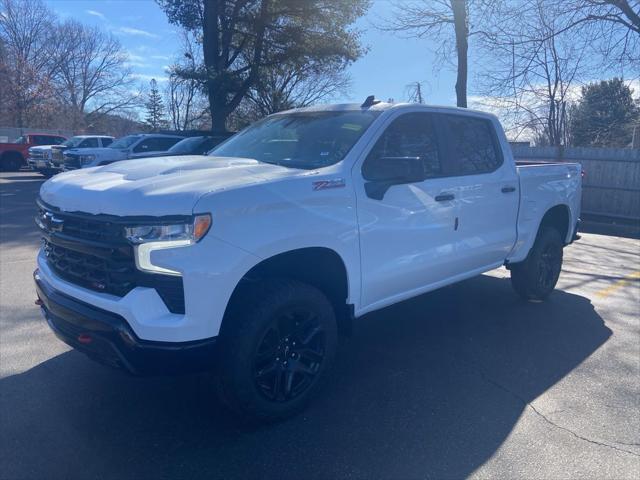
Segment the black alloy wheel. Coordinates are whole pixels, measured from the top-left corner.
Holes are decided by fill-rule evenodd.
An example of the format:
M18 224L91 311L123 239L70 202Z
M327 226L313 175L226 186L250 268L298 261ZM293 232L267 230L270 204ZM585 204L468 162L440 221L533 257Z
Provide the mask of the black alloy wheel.
M320 370L324 359L325 343L325 333L318 317L314 312L298 308L286 310L276 317L266 332L259 345L255 355L253 365L254 379L259 392L269 400L275 402L284 402L289 401L303 394L313 383Z

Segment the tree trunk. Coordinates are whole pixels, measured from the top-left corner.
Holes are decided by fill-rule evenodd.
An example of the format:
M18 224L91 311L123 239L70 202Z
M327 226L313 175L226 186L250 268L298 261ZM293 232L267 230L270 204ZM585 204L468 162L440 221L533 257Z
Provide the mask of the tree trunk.
M455 87L457 99L457 107L467 108L467 91L468 61L467 57L468 51L468 34L467 19L466 4L465 0L451 0L452 10L453 10L456 39L457 59L457 78Z
M212 132L218 133L226 132L226 124L228 113L227 106L227 89L221 85L220 77L224 72L220 50L220 33L218 21L220 14L224 7L222 0L210 0L204 2L203 41L203 58L207 73L206 85L212 120Z
M227 115L225 107L217 103L215 97L212 102L211 95L209 97L210 101L211 111L211 129L213 133L224 133L227 131L226 128Z

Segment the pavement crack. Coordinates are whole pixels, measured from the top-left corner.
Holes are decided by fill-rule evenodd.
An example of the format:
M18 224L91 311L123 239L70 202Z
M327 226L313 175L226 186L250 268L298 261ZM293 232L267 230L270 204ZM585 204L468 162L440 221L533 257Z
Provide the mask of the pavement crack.
M479 373L482 378L487 382L499 389L510 395L527 407L547 423L552 426L568 433L577 439L596 445L609 448L620 452L629 454L638 457L640 457L638 453L603 442L602 442L585 437L577 433L569 428L554 422L519 394L498 382L490 377L476 364L463 360L470 365L472 369ZM614 442L621 445L636 446L639 444L630 444L619 442Z

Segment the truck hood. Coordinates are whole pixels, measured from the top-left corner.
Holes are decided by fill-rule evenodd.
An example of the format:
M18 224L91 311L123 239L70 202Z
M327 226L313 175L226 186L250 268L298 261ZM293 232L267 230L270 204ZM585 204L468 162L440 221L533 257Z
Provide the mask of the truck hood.
M154 216L191 214L196 202L207 193L256 184L310 173L306 171L268 164L244 158L210 157L196 156L160 157L124 161L101 167L76 170L59 174L43 184L39 194L43 201L64 211L125 216L149 215Z
M30 147L29 150L32 151L44 151L51 150L53 146L54 145L47 145L45 146L38 146Z

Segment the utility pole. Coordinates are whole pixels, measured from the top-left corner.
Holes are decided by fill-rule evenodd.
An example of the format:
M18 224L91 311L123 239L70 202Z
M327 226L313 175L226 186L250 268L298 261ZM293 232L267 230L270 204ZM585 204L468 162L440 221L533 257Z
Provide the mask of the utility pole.
M424 103L424 99L422 95L421 86L421 82L414 82L416 83L409 84L407 88L409 91L408 97L410 102L420 103L420 104Z

